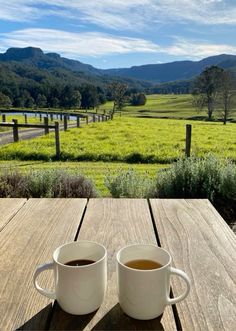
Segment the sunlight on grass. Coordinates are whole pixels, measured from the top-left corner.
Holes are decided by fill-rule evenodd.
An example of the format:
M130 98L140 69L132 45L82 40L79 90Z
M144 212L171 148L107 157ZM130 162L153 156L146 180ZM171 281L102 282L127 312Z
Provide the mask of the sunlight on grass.
M143 119L127 117L123 118L118 117L111 121L101 123L93 123L78 129L71 129L67 132L60 132L61 150L61 160L66 161L93 161L139 163L158 163L169 164L184 155L185 145L185 127L187 123L192 123L192 153L199 157L209 152L213 152L220 156L228 157L236 161L235 123L229 124L225 126L220 123L212 122L208 122L161 119ZM42 160L49 161L55 159L55 149L54 134L52 133L46 136L3 146L0 150L0 160L16 159L21 160Z

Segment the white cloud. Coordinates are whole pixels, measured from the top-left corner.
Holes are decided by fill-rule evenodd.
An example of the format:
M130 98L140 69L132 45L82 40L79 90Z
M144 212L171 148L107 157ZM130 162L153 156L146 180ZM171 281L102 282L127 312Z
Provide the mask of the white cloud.
M45 51L57 52L66 56L76 58L80 56L99 56L117 54L122 54L138 52L146 53L157 52L160 48L155 44L147 40L136 38L131 38L115 36L109 34L93 32L87 33L74 33L57 30L47 29L25 29L2 34L1 33L2 41L2 47L8 48L9 47L25 47L30 46L39 47Z
M50 15L58 15L78 21L87 22L100 26L112 29L123 30L127 29L132 30L147 28L151 29L161 23L166 22L189 22L189 21L206 25L227 24L232 25L236 25L236 7L234 1L222 0L69 0L14 0L8 1L4 0L0 0L0 19L16 21L27 21Z
M25 29L8 33L0 34L2 38L1 47L1 51L11 47L24 47L31 46L38 47L47 52L56 52L67 57L77 59L81 57L100 57L112 55L134 53L152 53L157 55L164 54L171 55L173 58L198 59L218 54L227 53L236 54L236 47L225 44L214 44L204 41L186 39L178 37L174 37L172 45L166 46L161 46L150 41L138 38L132 38L124 37L103 33L94 32L80 33L74 33L50 29Z
M189 59L201 59L206 57L215 55L220 54L235 54L236 52L236 47L230 45L224 44L215 44L209 43L205 41L194 40L190 40L178 37L174 43L168 47L162 48L161 52L166 53L173 56L173 55L178 56L182 58Z

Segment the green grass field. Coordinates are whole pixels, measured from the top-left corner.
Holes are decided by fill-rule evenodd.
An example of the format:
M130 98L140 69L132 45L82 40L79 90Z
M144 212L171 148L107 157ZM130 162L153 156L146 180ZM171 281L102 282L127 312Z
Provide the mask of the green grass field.
M66 132L60 132L61 152L61 162L54 162L55 153L54 134L3 146L0 149L0 170L9 167L18 168L24 171L34 169L62 168L66 170L80 172L92 179L103 197L109 193L104 185L105 174L109 171L116 172L122 169L134 169L141 173L147 172L148 176L154 177L159 167L166 167L178 158L184 155L185 145L185 124L192 124L192 154L202 156L208 153L213 153L220 157L227 157L236 162L236 123L229 123L225 126L221 122L193 121L187 119L199 115L191 106L191 95L149 95L147 105L140 107L126 107L121 115L117 114L113 121L85 124L79 129L71 129ZM39 123L39 118L30 117L30 122ZM113 103L107 103L104 108L111 109ZM23 123L24 117L19 115L19 121ZM154 117L170 117L161 119ZM177 118L185 118L185 120L177 120ZM149 116L154 118L146 118L142 116ZM103 108L100 108L99 112L103 112Z
M127 115L129 116L146 117L171 118L184 119L206 118L207 112L206 108L200 112L193 108L192 101L192 97L190 94L170 95L169 94L163 95L153 94L155 95L147 95L147 103L143 106L127 106L122 109L122 116ZM230 113L230 118L236 120L236 100L234 100L231 115ZM110 110L113 106L113 102L108 102L104 105L100 105L100 109ZM214 117L217 119L221 118L221 114L219 106L218 106L215 112Z
M198 156L211 152L221 157L228 157L236 161L236 144L235 137L236 124L230 123L225 126L217 122L208 122L194 121L163 119L150 119L127 117L118 117L111 121L90 124L79 129L72 129L67 132L60 132L61 148L61 159L64 161L92 161L115 162L169 164L184 155L185 143L185 127L187 123L192 124L192 153ZM46 136L3 146L0 148L0 159L3 160L15 159L20 160L38 160L49 161L54 159L55 152L54 139L53 133Z

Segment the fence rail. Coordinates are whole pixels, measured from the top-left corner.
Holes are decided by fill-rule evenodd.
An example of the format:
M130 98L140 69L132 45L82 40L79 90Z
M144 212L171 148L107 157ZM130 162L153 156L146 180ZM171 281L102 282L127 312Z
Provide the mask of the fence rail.
M45 130L45 134L47 134L49 133L49 129L54 129L55 131L55 141L56 155L56 159L60 160L60 143L59 126L59 122L55 122L55 124L53 125L48 125L48 118L46 118L45 123L44 125L38 124L25 124L17 123L19 122L15 119L13 119L11 123L4 122L0 123L0 127L12 127L13 129L13 140L14 142L18 142L19 140L19 133L18 128L34 128L39 129L41 128Z

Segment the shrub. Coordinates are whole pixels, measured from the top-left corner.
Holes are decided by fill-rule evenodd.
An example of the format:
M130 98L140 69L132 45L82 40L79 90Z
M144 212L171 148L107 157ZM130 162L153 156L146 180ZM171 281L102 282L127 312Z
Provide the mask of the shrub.
M4 198L9 197L14 198L18 197L33 198L40 198L44 197L48 198L52 197L65 198L87 198L96 197L97 195L93 183L82 175L70 174L64 171L58 170L43 170L33 171L27 174L23 174L17 171L12 171L8 170L0 175L0 197Z
M202 159L194 157L180 159L169 168L158 172L156 183L156 190L154 194L155 197L178 198L207 198L213 202L216 198L225 198L229 197L233 199L236 198L236 172L235 165L228 161L224 162L211 155L209 155Z
M6 170L1 174L0 175L0 196L1 198L12 197L10 198L25 197L27 194L27 187L26 182L23 177L20 173L15 171L11 172Z
M149 198L153 197L160 198L207 198L213 202L219 201L224 202L236 200L236 167L231 161L222 161L211 155L201 159L194 157L180 159L167 169L163 169L158 172L156 180L150 179L144 176L140 176L132 170L119 172L118 175L107 174L105 184L113 197L144 198Z
M151 197L151 193L153 190L153 181L150 179L143 176L138 175L134 170L131 169L127 171L118 171L118 175L113 175L109 173L106 175L105 182L106 187L108 188L112 196L112 197L119 198L125 197L130 198L144 198Z
M53 195L54 197L63 198L70 198L83 197L90 198L98 196L90 180L81 175L69 175L69 177L67 173L60 172L58 179L54 182L53 189Z

